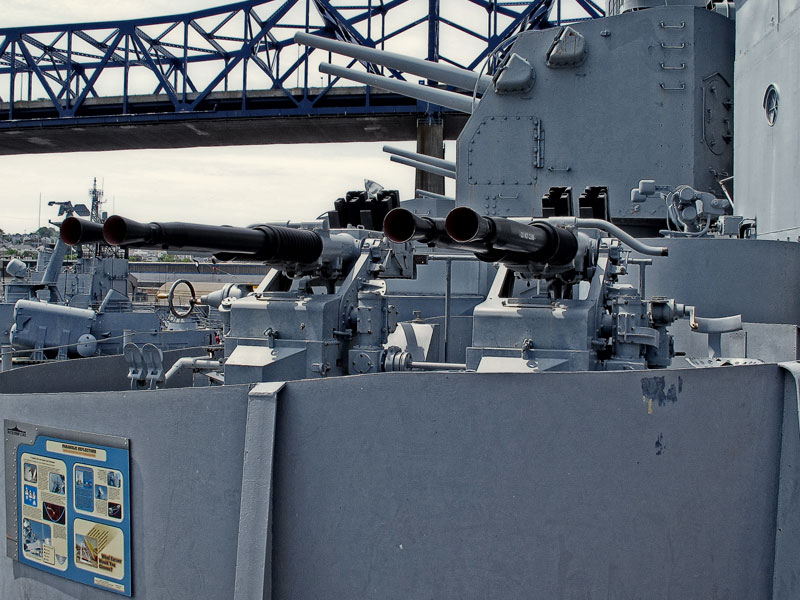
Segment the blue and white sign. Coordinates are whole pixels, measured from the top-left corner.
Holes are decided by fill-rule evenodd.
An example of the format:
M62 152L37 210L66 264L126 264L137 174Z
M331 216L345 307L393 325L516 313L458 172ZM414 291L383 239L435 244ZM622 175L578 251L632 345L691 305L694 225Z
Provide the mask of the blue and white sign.
M58 430L29 427L24 424L14 424L19 436L29 439L15 439L16 455L18 524L18 560L61 577L131 596L131 554L129 452L126 439L73 432L76 436L44 435ZM119 447L90 443L84 440L106 438L120 441Z

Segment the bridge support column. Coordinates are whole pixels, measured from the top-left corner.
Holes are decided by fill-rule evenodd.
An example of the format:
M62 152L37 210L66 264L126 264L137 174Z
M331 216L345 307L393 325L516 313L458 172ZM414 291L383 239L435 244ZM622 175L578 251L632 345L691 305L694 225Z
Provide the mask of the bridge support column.
M417 121L417 152L438 158L444 158L443 129L443 122L440 116L427 116ZM444 177L416 169L415 189L421 189L443 195L445 192Z

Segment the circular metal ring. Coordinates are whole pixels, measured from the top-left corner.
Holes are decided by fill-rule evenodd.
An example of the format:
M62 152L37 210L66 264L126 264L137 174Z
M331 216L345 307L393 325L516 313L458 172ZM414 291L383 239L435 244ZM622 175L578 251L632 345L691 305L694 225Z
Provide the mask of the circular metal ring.
M195 291L191 282L185 279L179 279L174 282L170 288L168 296L168 307L170 312L177 318L182 319L188 317L192 312L197 302ZM185 284L188 288L190 293L189 306L188 310L184 311L180 311L176 308L174 303L175 291L180 284Z
M763 104L767 121L770 127L774 126L777 119L779 108L779 94L777 88L773 85L769 85L765 93Z

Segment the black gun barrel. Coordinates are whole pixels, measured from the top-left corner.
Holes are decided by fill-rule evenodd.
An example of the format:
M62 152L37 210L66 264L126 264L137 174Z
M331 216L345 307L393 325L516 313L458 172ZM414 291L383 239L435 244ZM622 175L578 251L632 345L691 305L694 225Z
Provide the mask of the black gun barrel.
M446 231L444 218L420 216L405 208L396 208L389 212L384 219L383 228L384 235L392 242L401 243L412 241L416 241L441 247L474 252L480 254L483 260L493 260L485 250L483 244L458 243L451 238Z
M280 226L260 225L253 227L220 226L179 222L160 222L142 223L117 215L108 218L103 227L104 239L111 245L145 248L174 248L223 254L226 259L242 258L269 262L311 264L318 260L323 250L323 239L314 231Z
M60 239L69 246L73 246L81 244L100 243L105 243L102 224L75 217L68 217L60 224Z
M453 243L452 239L447 234L445 230L445 218L421 217L404 208L395 208L385 215L383 226L383 231L387 238L393 242L400 243L411 241L418 241L426 243Z
M507 253L506 257L497 260L516 263L533 262L555 265L566 265L574 259L579 249L579 245L575 234L569 230L542 222L529 225L520 223L500 217L483 216L468 207L459 207L452 210L445 219L445 228L448 235L458 244L483 245L489 253L495 254L499 251Z

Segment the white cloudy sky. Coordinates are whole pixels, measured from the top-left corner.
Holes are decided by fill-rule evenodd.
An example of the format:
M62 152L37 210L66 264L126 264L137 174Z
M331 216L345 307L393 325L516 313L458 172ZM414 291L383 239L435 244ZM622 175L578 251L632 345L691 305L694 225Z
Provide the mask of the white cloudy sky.
M413 169L389 162L379 144L336 144L310 145L296 145L73 153L0 157L0 228L7 232L33 231L39 226L39 198L42 198L41 225L55 218L55 212L47 206L47 201L85 202L94 176L104 185L107 201L105 210L143 220L178 220L237 225L272 219L310 219L332 207L332 201L348 190L362 188L364 178L372 179L391 189L399 189L405 199L413 194ZM224 0L120 0L114 2L98 2L94 0L2 0L0 27L99 21L174 14L229 3ZM454 145L447 143L447 158L453 161ZM392 143L413 150L414 143Z

